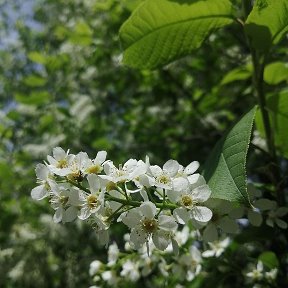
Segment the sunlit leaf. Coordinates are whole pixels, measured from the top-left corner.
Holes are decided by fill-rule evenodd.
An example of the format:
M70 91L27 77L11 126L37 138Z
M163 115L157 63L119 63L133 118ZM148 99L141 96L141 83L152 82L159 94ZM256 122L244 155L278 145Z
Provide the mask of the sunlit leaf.
M225 134L212 151L205 165L204 175L212 191L211 197L236 202L243 203L249 206L249 198L246 185L246 157L249 145L250 139L256 108L254 108L245 115Z
M134 11L131 16L123 25L120 30L120 37L122 45L124 49L123 63L129 66L140 68L154 68L168 63L178 58L182 57L191 53L194 49L198 48L210 33L233 22L233 12L231 3L227 0L214 0L193 2L177 0L170 1L166 0L147 0Z
M273 45L277 44L282 38L288 30L288 0L257 0L254 5L253 9L249 15L245 24L245 29L248 36L254 48L262 52L268 52L269 48Z
M288 80L288 63L279 62L275 62L266 66L264 73L264 78L265 82L271 85L276 85L282 82L283 81Z

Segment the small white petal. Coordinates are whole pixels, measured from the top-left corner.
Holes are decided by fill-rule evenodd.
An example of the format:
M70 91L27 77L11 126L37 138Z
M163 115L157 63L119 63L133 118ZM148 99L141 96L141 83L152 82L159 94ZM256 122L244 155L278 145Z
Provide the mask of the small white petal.
M208 222L212 217L212 212L209 208L202 206L196 206L191 210L191 214L192 218L193 218L197 221L202 222Z
M54 222L57 223L61 222L63 214L63 210L65 210L61 207L59 207L56 211L53 217Z
M78 211L78 209L76 207L72 206L68 208L64 213L63 222L71 222L76 219Z
M160 215L158 218L159 224L159 228L166 231L175 231L177 229L177 225L178 226L173 217L165 215Z
M78 217L80 220L84 220L90 217L91 213L90 209L87 207L83 207L80 211L80 215L79 213Z
M184 173L188 174L186 175L190 175L192 174L198 169L200 165L198 161L194 161L192 162L184 169Z
M187 224L190 219L190 215L189 214L185 208L179 207L181 208L178 208L174 209L173 214L173 215L178 223L183 224Z
M188 180L182 177L178 177L173 180L173 187L175 191L183 191L187 189L189 185L189 184Z
M167 189L166 194L168 198L171 202L176 203L178 202L181 195L180 192L179 192L172 190L168 190Z
M149 168L153 176L156 177L162 174L162 170L159 166L155 165L151 166Z
M139 209L133 209L132 211L131 209L123 219L122 222L130 228L134 228L140 221L142 217L141 216L139 212Z
M149 201L148 195L145 189L141 189L140 191L140 195L141 195L144 201L144 202Z
M135 228L133 228L130 235L130 243L131 241L134 245L136 249L139 249L147 240L148 235L141 229L137 227Z
M38 186L32 189L31 194L32 199L37 200L41 200L48 196L48 192L45 187L45 185L41 185L39 186Z
M95 163L99 163L101 164L105 161L107 156L107 152L105 151L99 151L96 156L95 161L94 159Z
M36 175L38 179L42 180L46 180L48 177L50 172L47 166L43 164L37 164L35 170Z
M65 151L60 147L55 147L53 150L53 157L58 161L62 159L65 159L67 155Z
M168 236L164 231L158 230L153 234L152 239L154 244L158 249L163 251L164 250L167 248L170 242L170 240Z
M179 163L177 161L173 160L169 160L164 164L163 168L163 172L164 171L171 177L175 176L178 172L179 168Z
M193 199L197 201L198 202L205 202L210 197L211 193L211 191L208 185L203 185L193 189L192 194Z
M157 210L155 204L154 204L151 202L144 202L144 204L143 202L139 208L142 213L146 218L150 219L154 218L154 217L156 214Z
M94 193L98 192L100 188L100 184L99 177L95 174L90 174L87 176L88 184L89 182L89 187L91 192Z

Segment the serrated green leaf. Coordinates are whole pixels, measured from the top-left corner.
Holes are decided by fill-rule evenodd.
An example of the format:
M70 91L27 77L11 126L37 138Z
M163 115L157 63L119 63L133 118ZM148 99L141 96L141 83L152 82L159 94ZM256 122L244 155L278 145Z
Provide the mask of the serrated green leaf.
M246 21L245 25L245 29L253 47L259 51L264 52L268 52L269 48L273 45L277 44L282 38L288 30L288 0L257 0L251 12Z
M235 124L220 140L212 151L205 164L204 175L205 178L212 191L211 197L245 204L248 205L250 203L246 185L246 173L245 169L246 163L246 157L249 145L256 107L254 107Z
M279 94L268 97L266 105L269 112L269 116L272 130L274 134L275 144L279 151L284 157L288 158L288 128L287 130L288 124L288 89L287 89L280 92ZM256 115L255 120L257 128L259 131L261 136L265 138L264 128L262 118L259 111Z
M258 260L262 262L267 268L271 269L278 268L279 266L279 262L277 257L275 253L271 251L266 251L262 253L261 253L259 257L258 256Z
M233 22L233 13L232 4L227 0L213 0L192 2L176 0L171 1L167 0L147 0L134 11L131 16L123 25L120 30L120 37L122 45L124 49L123 63L129 66L139 68L147 68L151 69L168 63L178 58L182 57L191 53L194 49L198 48L210 33Z
M264 78L265 82L271 85L276 85L282 82L283 81L288 80L288 63L279 62L275 62L266 66L264 73Z

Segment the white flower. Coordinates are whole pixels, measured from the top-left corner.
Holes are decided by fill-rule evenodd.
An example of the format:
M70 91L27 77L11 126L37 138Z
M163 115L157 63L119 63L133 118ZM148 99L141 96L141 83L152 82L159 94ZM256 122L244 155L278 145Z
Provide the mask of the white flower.
M40 185L32 189L31 193L31 197L35 200L41 200L48 196L51 189L50 185L52 181L53 176L48 168L43 164L38 164L35 170L37 178L37 181Z
M255 281L259 280L263 278L263 263L260 261L258 261L256 268L257 269L254 269L250 272L246 273L246 276L250 278L254 281Z
M202 253L202 256L205 257L218 257L223 253L230 243L230 239L228 237L221 241L209 242L208 245L210 246L211 250L207 250Z
M94 276L97 272L98 273L103 264L102 262L98 260L95 260L91 262L90 265L89 270L89 274L90 276Z
M192 281L195 277L195 276L199 274L201 270L201 265L202 259L200 251L196 247L192 245L189 249L189 253L181 255L178 259L177 257L177 263L174 264L172 268L173 274L175 274L180 278L186 278L187 281Z
M195 185L191 185L188 181L186 187L180 191L172 190L167 191L167 195L170 201L180 204L182 207L174 209L173 214L179 223L182 224L187 223L190 219L194 219L200 222L208 222L212 217L212 212L208 207L197 205L206 201L207 201L211 194L211 191L207 184L205 184L198 186L196 182ZM199 177L199 183L201 180L201 185L203 180Z
M154 178L154 185L157 187L165 189L172 189L173 187L173 178L177 175L179 168L179 164L177 161L173 160L169 160L163 165L163 169L162 170L159 166L155 165L149 167L149 171Z
M275 268L267 272L265 272L265 278L266 278L268 282L272 282L276 279L278 271L278 270L279 269Z
M84 166L84 173L89 174L98 174L102 172L103 168L102 166L105 161L107 156L107 152L105 151L99 151L96 156L94 160L89 159L88 158Z
M113 286L117 285L118 281L119 283L119 278L117 276L115 271L106 271L101 274L102 278L105 282L107 282L108 285Z
M140 278L139 267L139 262L132 262L131 260L127 260L122 266L122 270L120 274L123 277L127 277L129 281L135 282Z
M68 167L75 155L71 154L69 154L69 149L66 153L61 147L57 147L53 149L53 157L49 155L47 157L48 163L51 165L48 165L49 169L55 174L61 176L66 176L70 171L70 169Z
M106 175L100 175L101 178L110 181L114 183L124 183L128 181L132 181L138 177L146 172L147 168L146 164L142 161L138 161L134 159L129 159L129 160L125 162L123 166L119 164L119 168L118 168L114 165L112 161L109 161L104 164L104 170Z
M194 182L193 178L194 179L197 178L201 174L194 174L194 172L196 172L200 165L198 161L193 161L186 167L185 168L181 165L179 165L179 168L176 177L183 177L188 179L188 180L190 179L189 183L190 182ZM195 175L192 175L193 174Z
M114 266L112 265L116 264L117 259L118 261L119 254L119 250L117 245L114 241L113 244L110 245L108 249L108 261L107 265L110 266Z
M127 214L122 220L124 224L131 228L130 242L132 242L135 249L139 249L143 244L148 242L151 237L154 244L158 249L162 250L166 249L171 240L171 235L177 228L177 224L174 219L170 216L160 214L157 219L155 217L157 213L156 207L153 203L149 202L144 202L140 207L130 210Z
M53 215L53 220L57 223L62 221L64 223L73 221L77 216L78 211L78 207L80 203L79 198L79 191L73 188L68 189L67 187L58 185L54 183L51 183L51 187L52 191L50 193L50 202L53 209L56 210L54 216Z
M80 214L78 215L79 219L84 220L88 218L92 214L97 212L104 203L104 190L100 190L100 182L98 177L94 174L87 175L87 179L89 184L89 189L91 192L91 194L84 192L82 194L82 200L83 204L81 205L82 207L80 211Z

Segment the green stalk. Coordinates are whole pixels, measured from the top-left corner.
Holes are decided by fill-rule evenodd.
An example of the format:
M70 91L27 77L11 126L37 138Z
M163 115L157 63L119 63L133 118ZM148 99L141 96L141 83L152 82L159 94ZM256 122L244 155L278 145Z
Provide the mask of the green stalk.
M265 135L269 154L271 158L272 164L271 175L272 173L272 181L274 185L277 199L278 203L280 206L284 204L285 200L281 186L279 183L281 183L281 174L279 166L276 152L274 134L271 128L271 126L266 100L264 88L264 71L266 62L266 58L255 50L248 39L249 44L251 52L253 65L253 86L255 95L257 99L263 121ZM251 0L242 0L242 4L245 20L247 18L253 8Z

